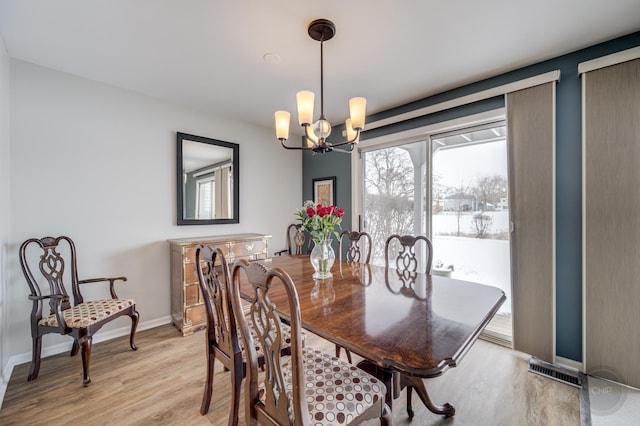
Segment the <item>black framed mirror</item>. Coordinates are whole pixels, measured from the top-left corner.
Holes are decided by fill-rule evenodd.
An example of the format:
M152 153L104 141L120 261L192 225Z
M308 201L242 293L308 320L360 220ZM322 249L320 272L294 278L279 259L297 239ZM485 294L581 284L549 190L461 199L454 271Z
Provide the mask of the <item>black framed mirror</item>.
M239 144L183 133L177 131L177 225L198 225L239 223Z

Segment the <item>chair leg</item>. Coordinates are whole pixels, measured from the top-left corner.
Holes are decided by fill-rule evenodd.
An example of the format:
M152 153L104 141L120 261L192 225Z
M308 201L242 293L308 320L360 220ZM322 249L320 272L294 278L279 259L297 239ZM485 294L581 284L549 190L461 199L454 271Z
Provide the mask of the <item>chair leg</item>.
M128 315L131 317L132 323L130 337L130 346L133 350L137 350L138 349L134 342L135 333L136 331L139 319L139 313L134 309L132 314Z
M335 345L335 348L336 358L338 358L340 357L341 349L342 349L339 345ZM349 363L353 363L352 362L351 354L349 350L345 349L345 354L346 352L347 358Z
M414 412L412 408L412 391L413 387L409 386L408 388L407 386L407 394L406 398L407 406L407 411L409 419L412 419L414 416Z
M74 338L74 340L70 354L71 357L75 356L78 352L79 348L79 344L77 339Z
M232 395L231 408L229 420L229 426L234 426L238 424L238 420L240 400L241 385L243 378L243 370L242 361L240 358L234 366L232 374L234 375L232 382Z
M383 414L380 418L380 420L381 426L390 426L393 424L392 421L392 415L391 410L387 404L385 404L383 408Z
M215 357L211 349L209 344L207 344L208 353L207 358L207 374L205 383L205 387L200 412L203 416L208 413L212 396L212 388L214 377Z
M28 376L28 381L35 380L38 376L40 367L41 359L41 350L42 336L37 336L32 339L32 360Z
M83 384L86 388L91 382L89 371L90 360L92 344L92 336L84 336L80 338L81 354L82 354L83 372Z

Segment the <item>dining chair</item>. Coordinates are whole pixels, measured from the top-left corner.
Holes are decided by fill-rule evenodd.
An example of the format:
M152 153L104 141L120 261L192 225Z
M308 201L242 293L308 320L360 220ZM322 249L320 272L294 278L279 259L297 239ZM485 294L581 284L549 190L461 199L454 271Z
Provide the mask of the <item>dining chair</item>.
M339 249L340 259L342 262L343 250L344 250L345 261L350 262L358 262L368 264L370 263L372 248L372 240L369 234L365 232L351 231L345 231L340 234L339 241ZM343 249L343 238L346 236L349 242L345 249Z
M431 274L433 251L432 243L426 236L420 235L415 236L411 235L403 235L393 234L386 239L385 246L385 263L387 275L389 273L389 269L394 265L398 277L403 284L403 288L411 289L417 278L418 267L420 263L416 255L416 244L422 241L424 246L426 259L424 262L424 272L429 275ZM410 376L400 373L395 373L400 375L398 381L400 385L400 390L407 387L407 411L411 419L414 414L412 407L412 391L415 390L426 405L427 403L421 390L425 387L419 383L422 379ZM399 246L397 249L394 261L390 260L390 252L394 250L394 244Z
M297 255L309 252L311 240L307 238L301 223L294 223L296 224L291 224L287 227L286 236L286 249L278 251L273 254L278 255L282 255L286 254L290 255L294 254Z
M369 234L363 231L362 232L345 230L340 234L339 241L339 250L340 262L342 263L344 251L345 262L360 263L369 264L372 250L372 240ZM335 351L336 357L340 357L341 350L342 348L336 344ZM346 348L345 351L347 358L350 363L352 362L351 353ZM343 240L346 235L349 244L343 249Z
M240 291L241 279L245 282L243 294L249 291L252 300L249 313L238 321L245 347L248 366L245 387L246 424L255 425L357 424L369 419L379 418L383 425L390 424L390 410L385 403L386 387L380 380L353 365L315 349L301 346L301 316L298 295L291 277L281 268L268 268L257 262L250 263L243 259L235 262L232 271L232 299L234 312L242 312ZM283 343L282 324L277 308L290 312L292 356L286 362L279 354ZM251 323L264 350L266 369L261 387L259 383L257 354L252 341L255 337L248 331ZM269 292L272 286L283 287L287 296L286 301L277 307L270 299Z
M231 370L231 408L229 416L229 425L237 425L240 399L241 383L244 377L246 368L243 352L243 344L239 337L237 325L237 317L232 309L229 289L230 277L229 265L224 254L220 248L202 245L196 247L195 260L198 282L205 308L207 320L206 337L207 371L205 386L200 412L203 415L207 414L210 406L213 388L215 360L219 360L227 370ZM283 344L281 350L282 356L291 354L290 337L290 328L283 324ZM254 349L261 367L264 363L264 353L259 343ZM241 316L245 311L239 311Z
M423 241L426 251L426 259L424 262L424 271L427 275L431 273L433 254L433 249L431 241L425 236L421 235L414 236L412 235L403 235L393 234L386 239L384 252L385 254L385 267L391 267L390 258L390 251L394 250L394 243L399 244L398 250L395 255L395 268L399 270L404 270L413 272L417 272L420 263L416 255L416 245L419 241Z
M31 292L28 297L33 303L31 314L32 358L27 380L31 381L37 378L40 371L42 338L45 334L54 333L71 336L74 340L70 355L75 356L81 350L83 373L83 385L88 386L91 382L89 371L93 337L104 325L117 318L127 314L132 320L129 343L132 350L137 350L134 339L139 317L134 300L129 298L119 299L115 290L115 281L127 281L126 277L78 279L76 246L68 236L55 237L31 238L22 243L19 250L20 264ZM111 298L95 300L85 300L81 292L81 285L108 281ZM73 298L72 303L65 287L65 280L70 281ZM48 294L43 294L40 285L46 282L49 288ZM43 312L45 300L49 306L48 312Z

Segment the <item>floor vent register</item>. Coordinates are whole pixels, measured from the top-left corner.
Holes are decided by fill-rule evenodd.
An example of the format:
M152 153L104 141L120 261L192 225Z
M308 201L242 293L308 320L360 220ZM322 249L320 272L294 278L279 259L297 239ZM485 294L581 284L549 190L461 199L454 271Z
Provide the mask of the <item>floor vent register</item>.
M582 381L579 373L557 366L535 358L531 358L528 363L530 372L536 373L575 387L580 388L582 387Z

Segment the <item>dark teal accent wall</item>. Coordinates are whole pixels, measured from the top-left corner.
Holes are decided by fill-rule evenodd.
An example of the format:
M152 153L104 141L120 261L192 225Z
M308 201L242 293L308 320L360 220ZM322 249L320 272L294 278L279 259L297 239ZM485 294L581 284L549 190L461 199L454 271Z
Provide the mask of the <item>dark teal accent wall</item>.
M390 110L368 116L366 121L371 122L487 89L555 70L561 70L561 78L557 85L556 100L556 313L556 352L558 356L582 362L582 184L581 83L577 68L579 63L627 49L640 46L640 31L622 37L494 77L448 91ZM337 192L338 204L346 210L344 224L351 224L351 163L348 155L335 153L312 156L306 152L303 156L303 199L311 199L312 178L337 175ZM361 139L366 139L493 109L504 106L503 98L499 97L414 119L366 132ZM340 135L343 128L335 128L334 134Z
M336 205L346 210L341 225L342 230L351 230L351 221L352 217L351 206L351 155L339 152L334 152L327 154L320 154L314 155L308 151L303 151L303 200L313 200L313 183L312 179L335 176L336 178ZM335 129L331 132L341 134L341 129ZM337 254L337 244L333 244Z

